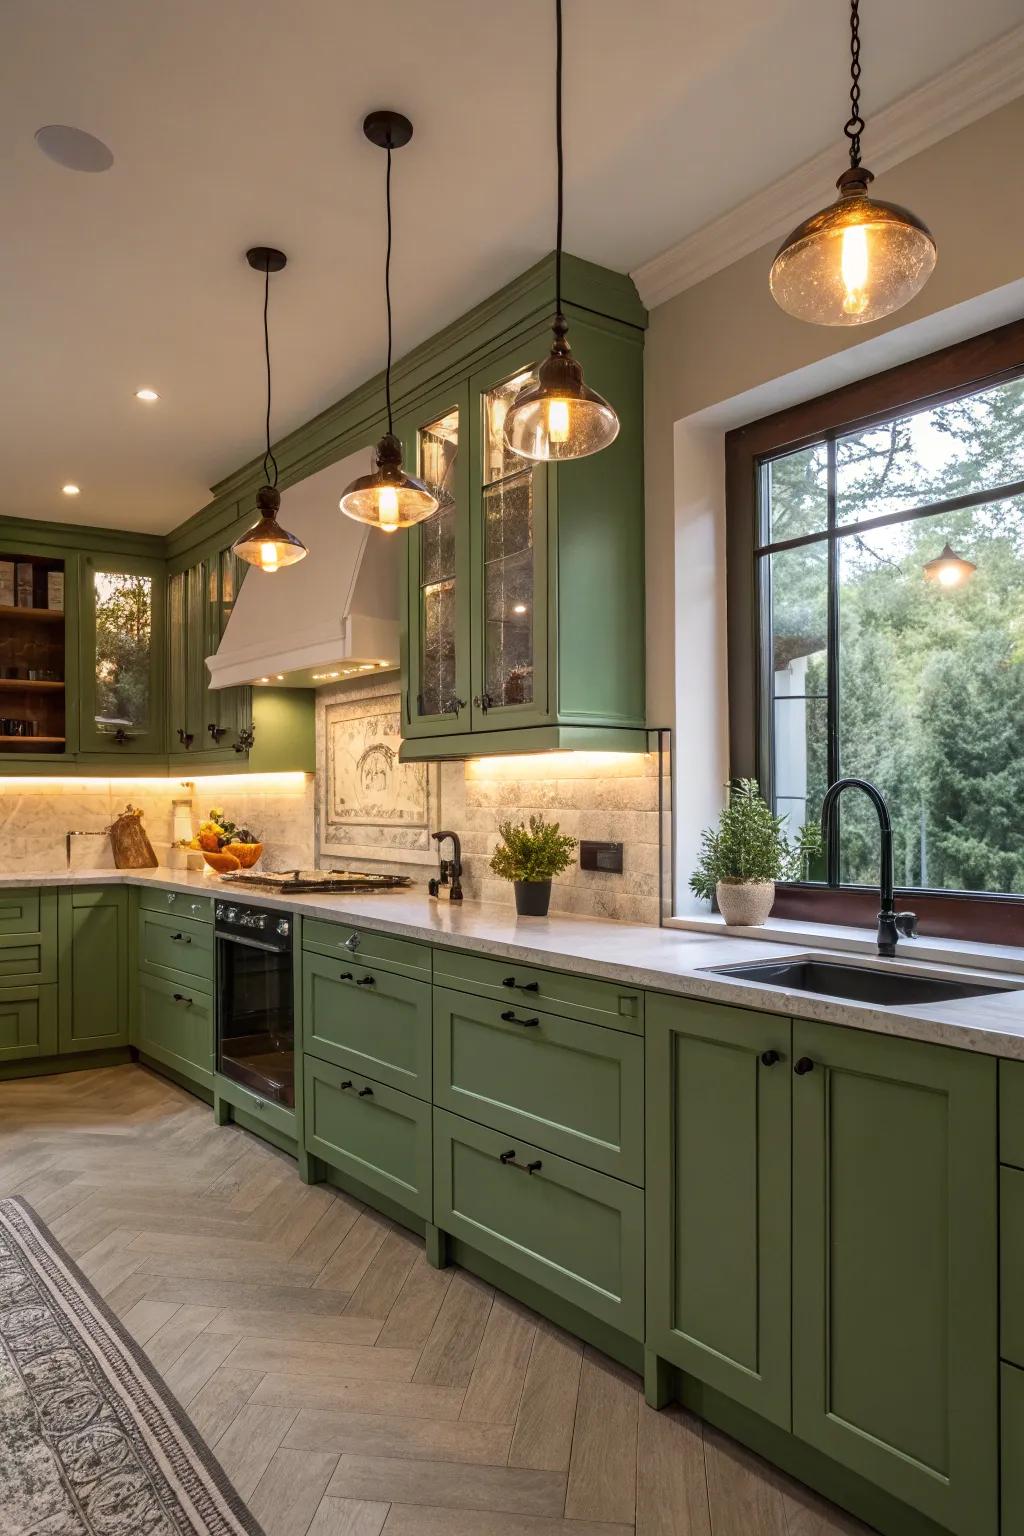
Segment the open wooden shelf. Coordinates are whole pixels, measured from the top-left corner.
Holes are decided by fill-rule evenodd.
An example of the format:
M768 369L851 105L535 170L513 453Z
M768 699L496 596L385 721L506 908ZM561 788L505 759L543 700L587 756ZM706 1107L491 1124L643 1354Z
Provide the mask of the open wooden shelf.
M67 739L63 736L49 736L37 735L33 736L13 735L1 735L0 743L15 743L21 746L29 746L53 744L64 744Z
M61 691L65 689L65 682L57 680L31 679L16 679L0 678L0 691L15 691L48 692Z
M63 609L34 608L2 605L0 609L0 619L11 618L49 622L63 622L65 615Z

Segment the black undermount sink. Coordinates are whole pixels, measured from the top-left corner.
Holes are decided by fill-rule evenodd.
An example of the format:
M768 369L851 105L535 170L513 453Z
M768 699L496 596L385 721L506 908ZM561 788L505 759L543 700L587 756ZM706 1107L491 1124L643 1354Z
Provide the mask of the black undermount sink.
M753 962L704 968L711 974L755 981L815 994L886 1006L925 1004L989 995L1006 990L1014 990L1021 985L988 980L964 981L893 970L848 964L815 956L797 955L790 959Z

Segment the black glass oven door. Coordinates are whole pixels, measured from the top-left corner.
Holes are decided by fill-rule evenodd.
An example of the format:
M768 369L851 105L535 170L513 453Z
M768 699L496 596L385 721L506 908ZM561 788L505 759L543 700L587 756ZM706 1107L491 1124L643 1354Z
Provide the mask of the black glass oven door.
M294 1030L291 952L278 950L253 939L218 935L217 1065L219 1073L269 1100L294 1109Z

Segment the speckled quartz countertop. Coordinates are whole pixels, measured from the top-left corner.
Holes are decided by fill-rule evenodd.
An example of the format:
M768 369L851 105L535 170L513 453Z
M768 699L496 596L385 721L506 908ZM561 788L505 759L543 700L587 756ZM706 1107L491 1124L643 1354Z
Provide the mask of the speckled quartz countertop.
M706 967L793 956L795 945L584 917L521 918L506 908L466 902L459 906L433 900L416 888L365 896L312 894L283 897L257 890L230 892L231 899L319 918L369 927L422 942L571 971L644 988L1024 1060L1024 977L1001 977L1019 988L952 1002L882 1007L817 996L756 982L707 974ZM214 896L225 896L227 888L203 874L158 868L151 871L101 871L0 877L0 887L88 885L111 882ZM908 946L895 962L858 956L856 962L976 981L999 972L934 964L915 965ZM809 944L799 946L801 953L816 949Z

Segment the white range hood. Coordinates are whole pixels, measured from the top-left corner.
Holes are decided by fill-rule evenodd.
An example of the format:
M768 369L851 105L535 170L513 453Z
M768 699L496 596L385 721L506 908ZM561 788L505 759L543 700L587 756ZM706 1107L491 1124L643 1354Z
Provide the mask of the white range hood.
M206 658L212 689L266 682L279 686L316 687L359 672L399 666L399 561L404 542L347 518L337 507L343 489L356 475L366 473L370 458L369 447L283 491L280 523L303 540L310 552L304 559L271 575L248 567L216 654Z

